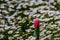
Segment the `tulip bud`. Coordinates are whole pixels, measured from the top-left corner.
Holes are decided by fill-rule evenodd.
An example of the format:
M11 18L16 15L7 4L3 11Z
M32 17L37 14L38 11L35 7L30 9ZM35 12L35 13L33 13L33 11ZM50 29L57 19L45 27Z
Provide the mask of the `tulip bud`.
M39 27L39 22L40 22L38 18L34 19L34 27L37 28Z

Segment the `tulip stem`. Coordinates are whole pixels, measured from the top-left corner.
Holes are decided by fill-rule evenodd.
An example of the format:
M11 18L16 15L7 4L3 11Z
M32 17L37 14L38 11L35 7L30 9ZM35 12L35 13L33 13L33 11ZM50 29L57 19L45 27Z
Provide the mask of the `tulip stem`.
M39 40L39 28L36 28L35 31L35 35L33 35L37 38L34 40Z

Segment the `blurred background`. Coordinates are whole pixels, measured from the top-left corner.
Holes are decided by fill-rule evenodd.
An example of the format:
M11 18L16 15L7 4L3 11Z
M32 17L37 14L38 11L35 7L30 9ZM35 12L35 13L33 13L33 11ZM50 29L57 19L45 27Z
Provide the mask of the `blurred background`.
M34 35L34 31L35 29L33 24L33 20L36 18L39 18L40 22L40 29L39 27L40 32L39 37L40 35L40 40L60 40L60 0L0 0L0 40L33 40L36 38L32 35Z

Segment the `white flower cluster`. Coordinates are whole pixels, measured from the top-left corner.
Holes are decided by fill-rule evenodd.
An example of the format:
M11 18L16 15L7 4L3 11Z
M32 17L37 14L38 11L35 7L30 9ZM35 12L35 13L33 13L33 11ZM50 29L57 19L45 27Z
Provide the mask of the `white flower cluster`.
M57 2L53 0L48 0L50 1L44 0L46 1L42 0L0 0L0 39L3 40L14 40L12 39L19 40L35 40L35 37L33 35L34 30L35 30L33 26L34 26L33 23L33 19L35 18L39 18L40 22L40 34L41 40L43 40L47 38L50 39L51 36L48 35L51 35L52 33L52 35L57 32L57 34L54 36L59 35L58 32L60 31L60 11L58 10L57 9L54 5L56 5L58 3L59 5L60 1L60 0L57 0ZM59 7L58 5L57 7Z

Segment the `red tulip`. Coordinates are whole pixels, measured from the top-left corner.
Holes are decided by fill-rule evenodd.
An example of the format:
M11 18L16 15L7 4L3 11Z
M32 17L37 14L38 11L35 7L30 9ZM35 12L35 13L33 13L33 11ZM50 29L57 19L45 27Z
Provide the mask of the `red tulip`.
M34 19L34 27L37 28L39 27L39 22L40 22L38 18Z

